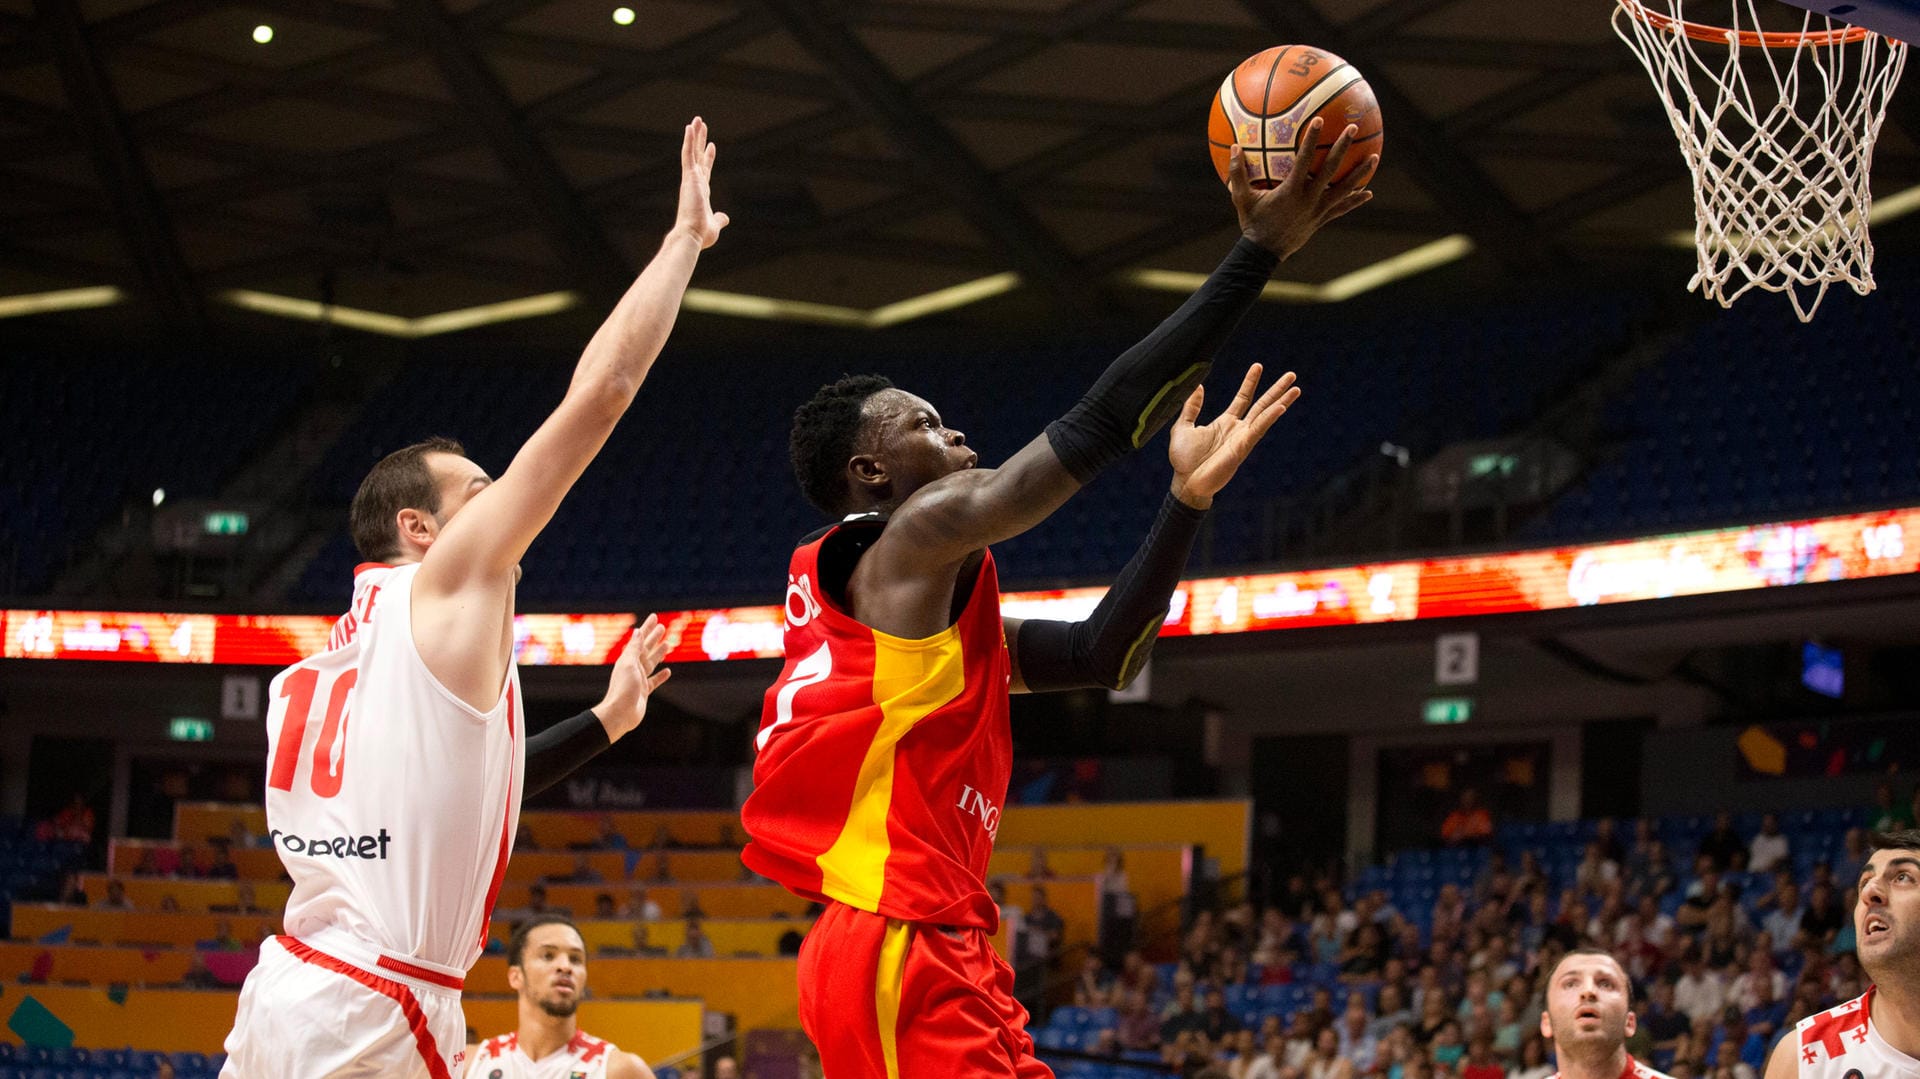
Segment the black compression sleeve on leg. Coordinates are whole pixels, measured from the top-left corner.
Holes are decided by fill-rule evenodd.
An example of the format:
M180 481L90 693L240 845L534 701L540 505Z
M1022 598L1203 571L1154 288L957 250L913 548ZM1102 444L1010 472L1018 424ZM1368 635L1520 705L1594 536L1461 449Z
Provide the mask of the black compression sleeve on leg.
M1145 443L1180 410L1186 397L1208 372L1214 355L1266 283L1278 261L1275 255L1243 237L1198 291L1144 339L1117 358L1076 406L1045 429L1050 445L1071 474L1085 485L1103 468Z
M1021 679L1029 690L1042 691L1077 688L1123 688L1136 677L1148 658L1205 513L1187 506L1169 493L1144 542L1086 621L1071 623L1030 619L1020 625L1017 642Z
M525 797L537 795L562 780L610 746L606 731L598 716L589 709L530 736L527 741L526 754Z

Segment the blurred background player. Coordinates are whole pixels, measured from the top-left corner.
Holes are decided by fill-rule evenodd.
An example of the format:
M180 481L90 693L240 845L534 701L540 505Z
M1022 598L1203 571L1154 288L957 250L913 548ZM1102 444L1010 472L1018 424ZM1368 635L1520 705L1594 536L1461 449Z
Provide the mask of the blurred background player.
M575 1013L587 987L586 949L580 933L570 919L555 915L541 915L516 929L508 945L508 983L517 996L518 1022L513 1032L488 1039L472 1050L466 1075L480 1079L652 1079L653 1073L639 1057L579 1029Z
M989 943L998 915L983 879L1012 770L1007 692L1125 686L1145 661L1206 508L1297 394L1289 373L1258 397L1261 367L1252 365L1227 411L1201 428L1201 382L1216 352L1281 260L1300 248L1320 226L1365 203L1374 160L1337 185L1300 166L1277 188L1254 192L1236 147L1229 184L1244 236L1204 286L1161 326L1115 361L1077 405L998 469L977 469L977 456L929 403L874 376L845 378L824 388L797 411L790 452L808 499L843 522L808 539L793 556L786 602L786 669L767 693L755 767L756 789L742 811L751 838L742 859L755 871L828 906L803 946L799 967L800 1018L833 1079L935 1074L1048 1076L1026 1032L1027 1011L1012 997L1012 971ZM1182 408L1169 445L1174 483L1145 542L1089 618L1079 623L1003 620L990 544L1035 527L1103 469L1150 439ZM1348 127L1326 158L1342 162L1355 130ZM1301 145L1318 146L1317 118Z
M1553 1047L1558 1067L1554 1079L1667 1079L1665 1075L1636 1060L1624 1047L1638 1026L1633 1010L1631 979L1613 954L1601 948L1580 947L1566 953L1552 969L1545 992L1546 1008L1541 1017L1540 1031Z
M1857 956L1871 983L1864 993L1833 1008L1803 1019L1772 1051L1764 1079L1836 1079L1920 1075L1920 829L1909 828L1871 834L1869 844L1873 852L1858 874L1858 898L1853 911Z
M649 617L626 646L603 703L528 740L512 646L518 563L627 410L667 337L698 256L728 222L710 206L709 179L715 153L698 118L684 129L678 216L660 249L586 347L565 397L496 483L447 440L417 444L385 457L365 479L351 506L353 538L362 556L349 612L334 627L328 650L281 672L270 688L266 809L270 834L294 883L285 911L285 934L267 943L243 988L222 1074L233 1079L362 1075L447 1077L458 1071L466 1033L459 1000L464 975L481 953L509 858L523 794L551 784L640 723L649 694L665 679L663 630Z

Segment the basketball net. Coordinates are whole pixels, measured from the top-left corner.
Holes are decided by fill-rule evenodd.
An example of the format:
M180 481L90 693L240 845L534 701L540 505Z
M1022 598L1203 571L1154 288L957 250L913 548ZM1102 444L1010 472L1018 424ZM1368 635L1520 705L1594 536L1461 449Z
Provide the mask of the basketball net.
M1874 288L1868 220L1871 203L1869 178L1873 149L1906 56L1906 44L1807 13L1798 32L1762 33L1755 0L1731 0L1732 24L1713 28L1683 19L1684 0L1617 0L1613 29L1632 47L1658 88L1693 178L1698 269L1688 286L1726 307L1753 288L1787 293L1801 321L1810 321L1830 284L1845 283L1863 296Z

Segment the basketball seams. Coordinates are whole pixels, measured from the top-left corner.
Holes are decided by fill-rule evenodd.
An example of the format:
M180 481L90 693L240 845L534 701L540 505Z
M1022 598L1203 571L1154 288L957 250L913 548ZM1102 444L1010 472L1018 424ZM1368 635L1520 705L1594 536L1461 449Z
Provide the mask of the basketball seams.
M1288 46L1280 50L1270 65L1260 107L1253 111L1263 119L1260 125L1261 137L1260 149L1264 152L1273 149L1268 144L1265 119L1273 114L1271 103L1273 84L1279 72L1281 64L1294 46Z

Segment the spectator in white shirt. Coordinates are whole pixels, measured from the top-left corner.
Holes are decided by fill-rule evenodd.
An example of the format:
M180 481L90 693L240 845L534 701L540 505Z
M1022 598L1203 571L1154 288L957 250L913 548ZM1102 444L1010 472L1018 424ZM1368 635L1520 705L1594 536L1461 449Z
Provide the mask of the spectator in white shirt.
M1720 1021L1727 1001L1726 987L1717 971L1708 968L1703 958L1697 950L1689 950L1685 958L1683 974L1674 985L1674 1006L1696 1024L1705 1023L1709 1025Z
M1770 872L1788 862L1790 855L1790 844L1788 839L1780 830L1780 825L1776 814L1768 813L1763 818L1760 830L1749 843L1748 871L1758 873Z
M1762 919L1760 928L1771 936L1773 952L1777 955L1791 951L1799 934L1801 922L1806 909L1800 899L1797 885L1789 880L1781 882L1777 889L1773 910Z

